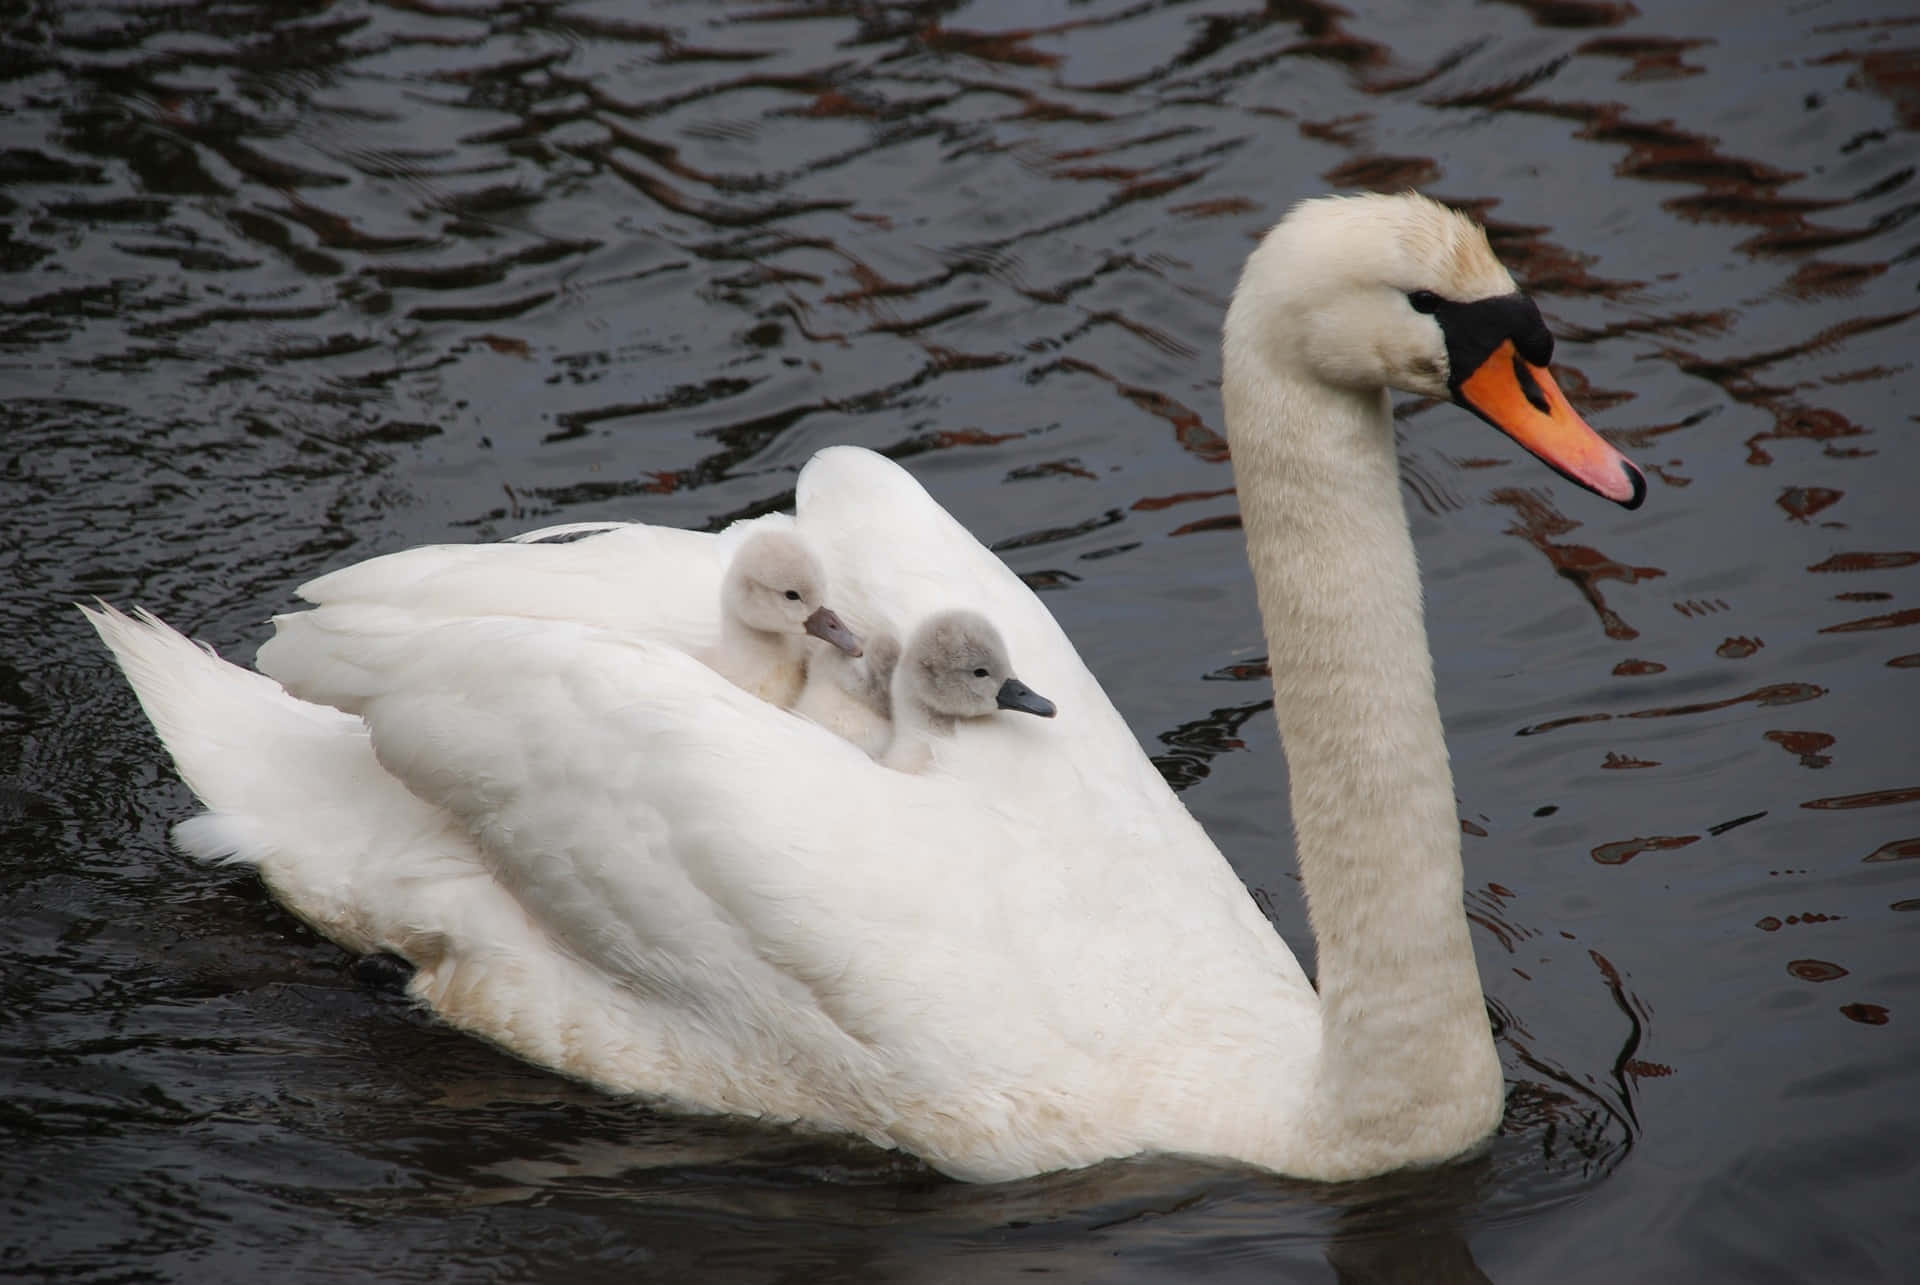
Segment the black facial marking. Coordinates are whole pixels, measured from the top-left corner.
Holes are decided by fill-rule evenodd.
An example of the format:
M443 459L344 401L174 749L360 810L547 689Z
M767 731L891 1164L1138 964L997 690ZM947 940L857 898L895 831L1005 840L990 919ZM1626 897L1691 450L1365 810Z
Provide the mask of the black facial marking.
M1449 358L1449 386L1458 398L1460 386L1507 340L1512 340L1519 356L1527 363L1543 367L1551 363L1553 340L1534 302L1520 292L1462 303L1438 298L1423 290L1409 294L1409 302L1416 310L1431 313L1442 328ZM1530 377L1523 377L1520 384L1531 402L1544 411L1544 398Z
M1545 394L1532 374L1528 364L1516 351L1513 361L1513 370L1517 383L1529 402L1537 410L1543 414L1551 414L1551 409Z

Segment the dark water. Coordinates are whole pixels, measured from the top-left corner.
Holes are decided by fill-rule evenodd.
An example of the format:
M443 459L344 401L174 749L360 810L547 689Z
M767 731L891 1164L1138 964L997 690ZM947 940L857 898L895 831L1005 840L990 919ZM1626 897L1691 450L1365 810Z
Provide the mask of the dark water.
M0 619L0 1273L63 1279L987 1280L1042 1272L1072 1280L1910 1280L1920 1240L1920 461L1914 394L1920 296L1920 21L1894 4L1504 2L692 3L42 4L0 4L0 491L6 510ZM1632 515L1571 489L1453 407L1406 406L1402 450L1460 794L1476 944L1514 1090L1507 1128L1486 1154L1439 1171L1332 1190L1164 1158L988 1188L945 1183L907 1159L734 1122L662 1118L524 1066L356 982L349 959L278 911L249 876L190 866L164 840L190 800L70 599L139 603L244 659L297 582L343 562L426 541L488 539L544 523L611 516L705 528L779 504L815 448L850 441L893 453L1038 586L1137 731L1297 947L1306 942L1217 398L1216 326L1251 238L1304 194L1410 185L1476 210L1559 333L1562 385L1651 475L1649 503Z

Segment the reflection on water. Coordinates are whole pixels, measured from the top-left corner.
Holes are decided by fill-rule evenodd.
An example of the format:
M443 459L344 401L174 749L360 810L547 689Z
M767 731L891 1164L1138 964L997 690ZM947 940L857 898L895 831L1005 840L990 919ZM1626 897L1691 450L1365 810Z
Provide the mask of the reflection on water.
M249 1277L299 1261L344 1277L943 1279L1035 1269L1094 1279L1556 1280L1899 1275L1919 1234L1898 1198L1920 1135L1912 1040L1920 798L1912 746L1920 535L1902 487L1919 470L1912 418L1919 27L1871 0L1800 7L1544 0L1355 8L1300 0L1078 0L1072 3L298 4L23 4L0 27L0 477L11 505L0 683L1 1266L30 1274ZM1332 187L1410 185L1475 212L1553 324L1568 396L1647 468L1654 492L1638 514L1602 512L1449 406L1403 405L1399 443L1455 763L1477 950L1512 1089L1507 1125L1481 1156L1335 1191L1174 1159L1142 1159L1003 1187L959 1188L898 1157L730 1121L663 1119L515 1064L354 983L347 962L238 877L186 866L164 844L187 799L67 601L138 602L242 658L296 583L342 562L423 541L489 539L543 523L616 516L708 529L790 503L793 469L821 445L851 440L903 459L1055 609L1138 733L1292 942L1307 940L1288 855L1284 792L1217 400L1217 327L1241 257L1291 200Z

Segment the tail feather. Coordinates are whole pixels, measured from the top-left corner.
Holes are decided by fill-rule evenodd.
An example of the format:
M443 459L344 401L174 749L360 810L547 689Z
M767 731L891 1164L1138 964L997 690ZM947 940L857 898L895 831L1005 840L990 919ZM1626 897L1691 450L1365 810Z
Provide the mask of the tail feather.
M414 796L379 766L360 718L295 699L270 679L222 660L142 610L130 616L102 603L82 610L116 658L186 783L209 811L177 825L172 839L183 852L202 861L255 865L280 901L318 930L352 950L391 950L424 967L419 948L427 938L444 936L444 916L460 903L445 888L486 874L473 843L453 820Z

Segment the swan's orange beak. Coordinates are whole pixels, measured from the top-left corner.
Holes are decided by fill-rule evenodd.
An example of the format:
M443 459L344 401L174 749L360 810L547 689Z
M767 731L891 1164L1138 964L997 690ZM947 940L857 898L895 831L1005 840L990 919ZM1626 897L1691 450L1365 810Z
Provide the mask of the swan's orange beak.
M1502 431L1566 478L1631 510L1638 507L1646 495L1646 485L1642 473L1616 449L1605 441L1575 412L1547 369L1524 361L1511 339L1503 341L1467 378L1455 384L1455 400Z

